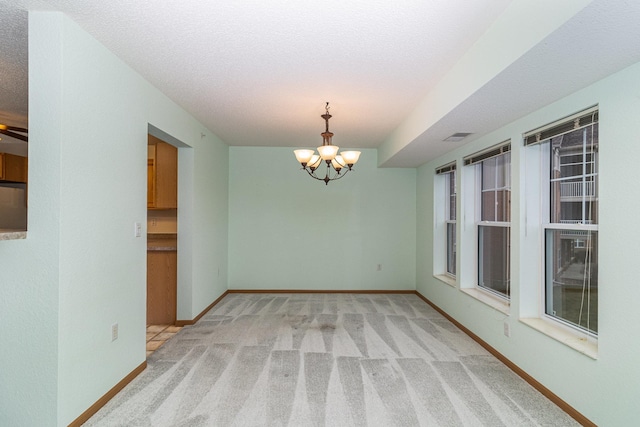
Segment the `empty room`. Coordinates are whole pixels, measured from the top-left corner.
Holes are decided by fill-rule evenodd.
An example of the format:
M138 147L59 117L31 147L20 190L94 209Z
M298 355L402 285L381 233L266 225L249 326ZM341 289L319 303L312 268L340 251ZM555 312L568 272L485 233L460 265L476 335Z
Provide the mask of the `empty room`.
M0 3L0 315L3 321L0 379L0 425L15 426L318 426L500 426L629 426L640 420L640 316L635 253L640 231L619 213L640 211L633 163L640 152L640 2L620 0L552 0L251 2L169 1L120 2L19 0Z

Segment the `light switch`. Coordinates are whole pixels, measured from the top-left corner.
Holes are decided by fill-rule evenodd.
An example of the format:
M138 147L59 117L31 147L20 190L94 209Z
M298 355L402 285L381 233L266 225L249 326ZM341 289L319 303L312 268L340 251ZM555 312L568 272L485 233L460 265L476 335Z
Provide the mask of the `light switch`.
M137 221L134 225L135 231L134 230L135 236L136 237L141 237L142 235L142 224L138 222Z

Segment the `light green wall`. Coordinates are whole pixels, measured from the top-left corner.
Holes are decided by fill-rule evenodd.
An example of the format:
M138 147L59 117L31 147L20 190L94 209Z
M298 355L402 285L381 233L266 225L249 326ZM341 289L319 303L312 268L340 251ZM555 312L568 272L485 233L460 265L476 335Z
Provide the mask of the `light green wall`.
M47 98L31 99L29 112L38 124L30 127L29 211L28 215L29 239L0 242L0 318L2 325L0 356L0 426L45 426L56 425L58 371L59 261L60 248L61 184L59 165L60 161L62 128L59 114L48 113L61 111L62 91L60 86L62 57L52 54L33 56L30 68L31 93L48 93ZM30 21L30 27L39 27L41 31L31 34L29 41L31 52L38 45L43 52L59 52L61 48L60 38L50 36L61 31L62 21L60 16L43 21L36 16ZM35 69L45 69L49 71L34 80Z
M38 12L30 13L30 135L29 230L26 240L0 242L3 337L0 365L0 425L25 426L68 425L145 359L146 293L146 239L134 237L134 222L146 223L146 182L147 134L150 124L180 141L179 251L178 316L190 320L226 290L228 210L228 147L76 25L60 13ZM111 324L119 323L119 338L111 343Z
M415 289L415 169L377 169L375 150L364 150L353 171L342 179L328 184L311 179L295 160L291 148L230 147L230 180L229 289ZM377 264L383 268L377 272Z
M640 211L640 200L636 195L637 170L634 159L640 155L640 138L637 128L640 115L640 64L637 64L502 128L469 145L420 167L417 179L417 240L417 290L443 309L517 365L598 425L622 426L637 424L640 395L640 366L637 361L640 350L640 310L636 307L640 297L640 288L637 284L637 243L640 239L640 229L633 225L635 212ZM600 108L599 254L599 330L598 359L594 360L535 330L518 321L521 316L529 316L538 296L538 236L533 225L526 222L525 208L529 204L537 205L537 199L522 196L528 190L525 175L524 158L526 151L522 146L522 133L586 108L598 103ZM466 155L510 138L512 142L512 312L507 316L433 277L433 180L434 168L457 158L460 175L465 173L460 160ZM475 254L460 252L459 265L475 266ZM503 320L511 324L511 338L504 337ZM465 283L475 280L472 273L459 277Z

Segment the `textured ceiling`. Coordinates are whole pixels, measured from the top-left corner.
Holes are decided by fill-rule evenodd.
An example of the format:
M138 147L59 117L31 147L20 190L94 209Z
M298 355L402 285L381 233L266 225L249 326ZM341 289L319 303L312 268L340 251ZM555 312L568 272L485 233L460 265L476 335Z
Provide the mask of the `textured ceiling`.
M503 11L510 0L479 0L456 2L442 0L390 2L386 0L347 1L339 0L309 1L271 0L267 1L153 0L138 1L122 0L56 0L39 2L16 2L26 8L61 10L167 95L187 110L230 145L299 146L320 144L324 123L320 117L326 101L330 102L333 118L330 123L335 143L351 147L377 147L431 88Z
M294 146L320 144L323 122L320 116L326 101L331 102L333 118L330 123L337 146L377 147L429 90L490 25L508 4L508 0L476 0L462 3L441 0L392 2L385 0L348 1L340 0L310 1L272 0L268 1L152 0L133 2L128 0L106 1L66 0L47 2L63 11L230 145Z
M0 1L0 123L20 127L26 127L27 123L28 101L28 48L27 43L28 15L26 11L11 7L8 3Z
M277 146L319 146L324 123L320 117L326 100L330 102L334 143L344 148L373 148L387 139L507 8L510 0L489 0L325 1L251 0L224 2L205 0L50 0L16 0L0 3L0 54L0 118L24 119L26 108L26 9L62 11L158 88L230 145ZM640 17L640 2L633 0L596 0L457 106L385 162L385 166L415 166L498 127L640 59L640 40L636 30ZM474 132L472 136L455 144L443 144L441 140L455 132Z

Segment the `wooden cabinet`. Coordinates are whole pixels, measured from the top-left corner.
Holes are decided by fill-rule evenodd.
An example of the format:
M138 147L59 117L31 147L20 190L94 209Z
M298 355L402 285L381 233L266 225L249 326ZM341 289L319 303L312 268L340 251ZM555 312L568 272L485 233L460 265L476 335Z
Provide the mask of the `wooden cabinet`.
M148 194L147 207L150 209L177 209L177 159L178 151L176 147L161 141L153 136L149 135L149 152L147 168L148 176Z
M155 175L155 160L150 158L149 157L147 165L148 188L147 195L147 207L152 209L155 205L156 196L155 195L156 182Z
M28 161L26 157L24 157L6 153L0 153L0 180L25 183L27 182L28 170Z
M157 251L151 250L147 252L147 324L160 325L175 324L177 311L177 253L175 250L163 251L165 250Z

